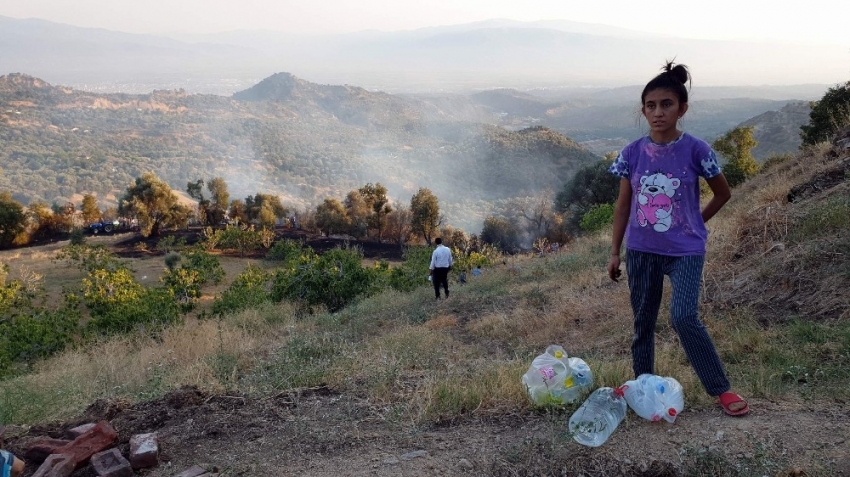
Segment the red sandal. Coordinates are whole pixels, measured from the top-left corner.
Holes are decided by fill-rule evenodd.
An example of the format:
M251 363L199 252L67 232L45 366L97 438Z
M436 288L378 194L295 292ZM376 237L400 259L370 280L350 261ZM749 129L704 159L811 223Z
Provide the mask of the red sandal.
M739 395L731 391L727 391L718 396L718 402L722 407L725 413L730 416L742 416L748 414L749 410L748 403Z

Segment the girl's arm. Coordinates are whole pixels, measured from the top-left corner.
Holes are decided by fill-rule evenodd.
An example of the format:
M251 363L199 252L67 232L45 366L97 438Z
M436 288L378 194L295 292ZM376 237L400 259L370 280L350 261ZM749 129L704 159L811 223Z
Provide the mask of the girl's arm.
M731 197L731 191L724 175L721 173L707 180L706 181L713 193L713 196L705 207L701 213L704 223L709 221L723 206Z
M631 206L632 191L630 181L625 178L621 178L618 198L615 207L613 220L612 243L611 256L607 268L609 276L613 281L617 281L621 273L620 268L620 252L630 212Z

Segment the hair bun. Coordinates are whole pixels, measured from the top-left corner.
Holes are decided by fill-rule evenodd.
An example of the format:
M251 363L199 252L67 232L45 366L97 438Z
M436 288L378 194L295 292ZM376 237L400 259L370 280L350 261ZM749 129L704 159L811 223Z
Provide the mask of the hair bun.
M674 64L673 61L668 61L663 68L663 70L681 84L686 85L690 79L690 75L686 65L680 64Z

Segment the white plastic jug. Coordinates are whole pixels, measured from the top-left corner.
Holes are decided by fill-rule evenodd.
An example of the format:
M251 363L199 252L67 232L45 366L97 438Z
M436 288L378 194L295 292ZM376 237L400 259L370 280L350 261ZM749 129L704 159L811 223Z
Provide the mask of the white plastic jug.
M684 408L683 390L679 382L671 377L663 377L652 374L642 374L635 380L627 381L621 388L627 403L639 417L653 421L666 420L672 424Z

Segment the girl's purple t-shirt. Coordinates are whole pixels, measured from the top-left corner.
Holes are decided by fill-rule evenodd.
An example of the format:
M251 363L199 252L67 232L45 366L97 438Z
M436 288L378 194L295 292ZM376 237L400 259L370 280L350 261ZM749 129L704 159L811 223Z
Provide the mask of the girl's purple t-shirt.
M609 169L612 174L628 179L632 187L632 200L629 220L626 229L626 247L634 250L672 256L705 255L707 231L701 215L699 177L711 178L721 173L716 154L706 142L684 132L678 139L666 144L655 143L647 136L635 141L624 148Z

